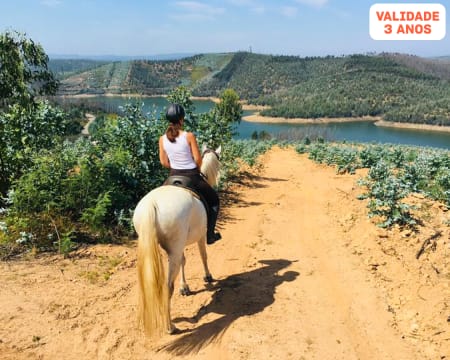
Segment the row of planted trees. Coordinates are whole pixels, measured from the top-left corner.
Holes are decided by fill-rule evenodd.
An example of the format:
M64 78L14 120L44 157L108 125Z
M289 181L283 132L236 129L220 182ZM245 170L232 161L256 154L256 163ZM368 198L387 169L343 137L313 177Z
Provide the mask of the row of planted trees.
M160 185L167 174L159 163L158 140L167 124L162 114L145 115L139 105L131 104L126 107L124 115L106 115L99 117L92 127L92 134L88 137L80 137L80 128L75 131L79 136L70 136L69 125L72 120L67 112L42 100L42 96L54 94L58 84L47 67L48 59L41 46L21 34L8 32L0 35L0 88L2 99L0 110L0 170L1 176L0 257L5 258L26 249L70 251L76 241L115 241L131 230L131 213L138 200L147 192ZM234 159L233 146L226 146L233 136L233 124L241 119L242 109L237 95L231 88L222 93L220 102L208 113L196 114L188 89L181 87L175 89L168 97L168 101L180 103L185 107L187 115L186 122L188 130L195 131L200 144L212 146L224 145L225 163L227 158Z
M299 153L308 153L309 158L317 162L335 166L338 174L354 173L357 168L368 168L368 175L358 181L367 190L359 199L368 199L369 217L375 218L378 225L382 227L390 227L394 225L414 227L420 223L420 219L415 218L413 214L414 207L407 202L406 198L412 193L420 193L424 196L438 201L448 208L450 207L450 155L447 150L396 145L358 144L333 144L322 142L317 142L309 144L300 144L296 148Z

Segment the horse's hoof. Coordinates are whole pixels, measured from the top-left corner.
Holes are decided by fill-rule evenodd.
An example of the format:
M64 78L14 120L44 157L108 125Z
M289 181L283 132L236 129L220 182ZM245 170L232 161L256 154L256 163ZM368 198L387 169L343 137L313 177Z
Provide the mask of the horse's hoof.
M180 289L180 294L183 296L188 296L192 294L188 286L185 287L181 288Z
M212 276L211 275L208 275L204 276L203 280L207 283L212 283L214 280Z
M170 330L168 330L168 334L171 335L175 335L181 333L181 332L177 327L173 326L172 326Z

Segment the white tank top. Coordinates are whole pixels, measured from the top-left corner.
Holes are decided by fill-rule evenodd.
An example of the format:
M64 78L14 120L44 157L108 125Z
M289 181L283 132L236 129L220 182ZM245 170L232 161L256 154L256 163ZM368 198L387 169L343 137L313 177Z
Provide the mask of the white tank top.
M169 141L166 134L163 135L163 146L168 156L170 163L170 167L177 170L186 169L194 169L198 166L193 159L190 147L187 141L187 134L184 130L175 140L177 140L173 143Z

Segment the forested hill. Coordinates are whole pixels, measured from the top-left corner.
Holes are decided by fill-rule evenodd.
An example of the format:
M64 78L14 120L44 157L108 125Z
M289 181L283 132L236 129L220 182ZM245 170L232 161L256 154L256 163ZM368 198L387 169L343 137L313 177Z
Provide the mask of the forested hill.
M66 68L65 75L62 79L61 94L92 93L139 93L149 95L164 95L176 86L185 85L197 96L216 96L226 88L233 88L241 97L252 103L270 105L271 109L263 113L272 116L295 117L339 117L382 116L387 120L446 125L450 125L450 61L446 59L429 59L400 54L356 55L337 57L308 57L264 55L245 52L219 54L204 54L173 61L137 61L85 64L77 70L72 68L72 73ZM50 65L55 69L56 62L51 61Z
M236 54L218 54L198 55L176 60L138 60L106 63L94 61L68 60L51 60L49 65L61 81L60 94L69 95L73 94L136 93L147 95L161 95L169 93L174 87L185 85L193 89L197 87L200 82L208 82L212 77L220 72L233 58Z

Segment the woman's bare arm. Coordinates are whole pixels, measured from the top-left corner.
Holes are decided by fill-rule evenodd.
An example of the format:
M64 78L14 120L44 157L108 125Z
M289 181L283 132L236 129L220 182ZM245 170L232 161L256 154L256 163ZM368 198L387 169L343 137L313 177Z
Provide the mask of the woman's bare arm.
M190 146L193 158L199 169L201 168L202 163L202 159L201 155L196 138L194 134L190 132L187 132L187 139L188 143Z
M170 168L170 162L166 152L164 149L163 144L163 137L160 137L159 142L159 156L161 165L167 168Z

